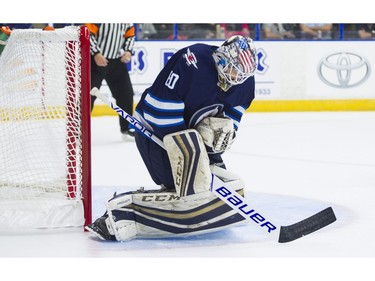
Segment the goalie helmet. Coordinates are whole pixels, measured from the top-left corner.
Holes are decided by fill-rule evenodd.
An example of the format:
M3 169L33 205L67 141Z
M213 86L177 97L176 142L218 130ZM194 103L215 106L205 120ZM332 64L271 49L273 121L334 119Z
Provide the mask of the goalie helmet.
M253 76L257 66L257 58L256 51L253 40L247 37L237 35L231 37L227 40L217 49L213 53L213 57L216 63L219 75L219 81L218 85L224 90L228 90L230 86L240 84L250 77Z

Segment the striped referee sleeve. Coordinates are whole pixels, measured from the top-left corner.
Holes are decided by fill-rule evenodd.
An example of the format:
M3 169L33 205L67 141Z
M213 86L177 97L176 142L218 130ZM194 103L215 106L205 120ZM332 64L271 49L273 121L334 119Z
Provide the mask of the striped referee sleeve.
M119 58L124 51L129 51L133 53L134 44L135 40L135 29L133 24L129 23L105 23L101 24L84 24L89 28L90 32L90 51L92 56L100 52L102 55L108 59L115 59Z
M128 26L126 30L124 35L125 39L124 45L123 49L126 51L131 51L129 52L133 53L134 44L135 40L135 28L133 24L128 24Z

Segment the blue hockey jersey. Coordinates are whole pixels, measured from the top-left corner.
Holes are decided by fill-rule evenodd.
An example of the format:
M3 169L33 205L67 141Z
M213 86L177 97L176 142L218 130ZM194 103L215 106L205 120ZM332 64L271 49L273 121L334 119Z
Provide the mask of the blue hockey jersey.
M245 111L250 105L254 97L255 85L255 81L253 76L247 79L244 83L230 87L225 93L218 85L218 72L212 54L218 47L199 43L181 49L172 56L157 77L152 86L145 90L136 108L135 117L139 120L160 139L170 133L193 128L205 117L210 116L226 116L233 119L235 128L237 130L242 116Z

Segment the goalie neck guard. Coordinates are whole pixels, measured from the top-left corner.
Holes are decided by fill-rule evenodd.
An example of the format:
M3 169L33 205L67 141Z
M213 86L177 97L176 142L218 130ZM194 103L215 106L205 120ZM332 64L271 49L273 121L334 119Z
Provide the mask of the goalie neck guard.
M218 85L226 92L231 86L240 84L250 77L253 76L257 66L257 60L256 51L252 38L245 37L237 35L231 37L227 40L217 49L212 53L218 70L219 78Z

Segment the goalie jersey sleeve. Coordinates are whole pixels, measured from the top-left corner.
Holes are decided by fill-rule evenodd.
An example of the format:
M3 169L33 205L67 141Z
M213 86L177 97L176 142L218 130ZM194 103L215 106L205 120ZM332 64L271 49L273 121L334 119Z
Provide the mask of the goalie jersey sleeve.
M254 77L251 77L242 84L233 86L225 93L217 84L218 80L218 73L211 53L218 47L204 44L195 44L180 50L173 55L159 74L152 86L145 90L137 106L135 113L136 118L139 118L145 126L161 139L167 134L195 127L205 116L226 116L233 119L235 128L237 130L242 116L245 111L250 105L254 97L254 90L255 86Z

